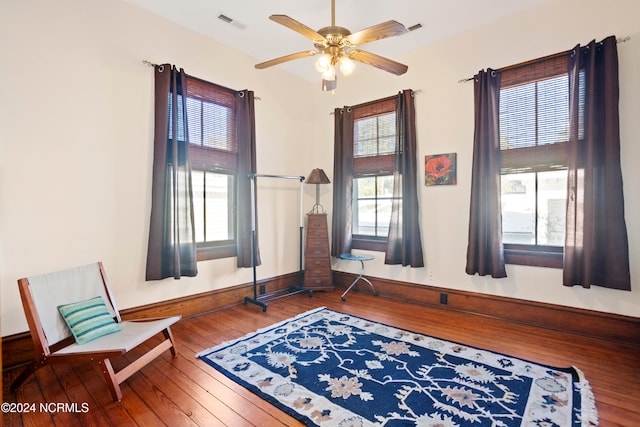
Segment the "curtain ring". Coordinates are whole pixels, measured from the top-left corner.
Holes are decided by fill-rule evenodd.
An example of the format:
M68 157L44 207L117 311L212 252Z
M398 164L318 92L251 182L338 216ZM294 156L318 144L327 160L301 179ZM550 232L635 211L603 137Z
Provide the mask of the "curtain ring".
M157 67L157 68L159 72L163 72L164 70L164 65L160 65L158 66Z
M496 75L497 75L495 70L492 70L491 73L491 77L496 77Z
M347 112L350 112L348 113L352 112L352 108L351 107L347 107Z
M245 96L245 93L242 91L237 94L241 97L241 98Z
M573 49L570 54L570 56L573 58L574 57L576 52L575 49Z

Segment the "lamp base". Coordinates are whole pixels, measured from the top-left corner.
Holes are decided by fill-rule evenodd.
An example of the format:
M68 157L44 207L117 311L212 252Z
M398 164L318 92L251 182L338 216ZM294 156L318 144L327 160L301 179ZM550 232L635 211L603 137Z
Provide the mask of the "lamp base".
M326 212L323 206L318 203L315 203L312 208L308 213L315 214L322 214L326 213Z

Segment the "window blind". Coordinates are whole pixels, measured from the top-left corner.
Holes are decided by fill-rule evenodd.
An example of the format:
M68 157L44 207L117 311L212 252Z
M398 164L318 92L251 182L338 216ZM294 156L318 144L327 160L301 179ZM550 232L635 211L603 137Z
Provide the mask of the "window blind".
M230 174L236 173L237 166L236 126L235 119L235 91L192 77L187 77L187 100L186 104L190 147L189 151L192 167L196 169L214 171Z
M395 160L396 142L396 105L395 98L391 97L354 107L354 176L359 177L377 175L388 175L393 173Z
M502 153L502 174L546 171L566 168L566 147L569 137L569 88L567 55L559 55L503 71L501 77L500 104L500 146Z

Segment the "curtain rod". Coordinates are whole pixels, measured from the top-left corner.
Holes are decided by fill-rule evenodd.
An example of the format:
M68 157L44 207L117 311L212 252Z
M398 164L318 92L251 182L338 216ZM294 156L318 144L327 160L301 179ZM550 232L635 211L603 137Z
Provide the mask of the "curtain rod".
M395 95L391 96L372 101L370 101L360 104L358 104L354 106L350 106L351 108L356 107L360 107L365 106L369 104L378 103L376 102L387 100L395 97ZM412 96L414 96L421 93L422 92L421 88L416 90L411 90ZM334 115L333 111L328 114L330 115Z
M154 68L158 66L160 66L159 65L147 60L142 60L142 62L143 64ZM261 100L261 98L259 97L254 96L254 99L257 100Z
M264 174L249 173L248 178L253 180L257 177L273 178L286 179L295 179L300 181L304 181L306 177L302 176L280 175Z
M571 50L560 52L543 57L528 61L512 65L506 66L496 70L501 72L514 69L534 63L552 59L560 57L570 52ZM618 37L616 40L617 44L624 43L630 41L631 37L627 36L625 37ZM475 76L471 77L458 80L458 83L465 83L474 80Z

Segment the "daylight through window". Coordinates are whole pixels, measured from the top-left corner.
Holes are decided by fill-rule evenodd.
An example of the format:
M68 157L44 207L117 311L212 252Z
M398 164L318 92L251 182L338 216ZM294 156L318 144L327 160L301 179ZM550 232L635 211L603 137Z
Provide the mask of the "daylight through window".
M503 240L507 262L541 265L534 261L521 262L528 252L533 257L542 252L556 254L556 261L551 266L557 266L557 259L561 259L564 242L567 186L566 148L569 138L569 84L565 56L522 66L504 72L501 81L499 108L500 146L502 152L501 185L502 219Z
M385 242L388 234L393 196L393 174L396 146L396 116L394 99L386 99L354 108L354 170L353 193L353 233L355 246L364 249L374 249L366 244L362 246L358 245L364 241L375 242Z
M187 78L187 97L186 101L189 150L190 157L195 231L199 259L208 259L235 255L236 223L236 178L238 161L235 118L235 92L195 78ZM184 130L178 129L179 138L184 138ZM181 109L181 100L177 100Z

